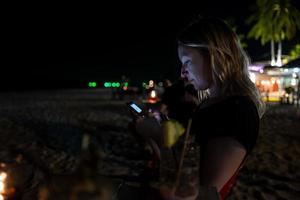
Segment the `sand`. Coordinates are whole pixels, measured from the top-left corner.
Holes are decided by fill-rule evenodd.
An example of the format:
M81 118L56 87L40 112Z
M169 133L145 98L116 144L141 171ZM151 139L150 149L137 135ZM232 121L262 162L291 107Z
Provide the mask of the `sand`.
M13 167L9 170L9 166L19 166L10 179L16 179L9 184L17 186L16 195L25 199L34 199L39 186L56 175L65 175L73 173L78 169L81 157L81 140L84 133L90 133L93 146L103 153L100 164L95 173L99 175L130 176L138 176L148 164L143 157L142 148L128 130L128 124L131 120L124 101L110 101L107 92L95 89L87 90L67 90L20 92L8 92L0 94L0 140L1 144L0 151L0 162L6 164L5 170L12 171ZM274 104L268 105L266 113L262 119L259 138L256 146L239 175L238 180L228 199L232 200L249 199L285 199L289 200L298 199L300 191L300 111L295 106Z

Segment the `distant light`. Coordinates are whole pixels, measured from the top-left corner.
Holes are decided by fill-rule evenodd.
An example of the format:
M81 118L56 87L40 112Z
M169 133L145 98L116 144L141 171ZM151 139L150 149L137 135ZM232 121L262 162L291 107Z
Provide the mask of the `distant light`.
M4 190L4 186L5 187L3 182L0 182L0 188L1 194Z
M284 72L288 72L289 70L288 69L284 69Z
M156 98L156 91L154 90L152 90L150 94L151 99L152 98Z
M275 63L276 66L281 67L282 66L282 62L283 61L279 60Z
M262 73L265 71L262 69L260 69L259 72Z
M7 177L7 174L4 172L3 171L0 175L0 181L4 181Z
M298 74L294 73L292 74L293 78L296 78L298 76L296 75Z
M118 81L116 84L116 87L120 87L120 83Z
M275 78L271 78L271 83L274 84L275 84L276 81Z
M299 68L295 68L292 70L296 73L298 73L300 71Z
M163 82L159 82L158 85L161 87L163 87Z
M256 77L254 73L250 72L249 75L250 75L250 79L254 84L256 80Z
M111 82L105 82L104 85L104 87L111 87L112 86Z
M271 66L275 66L276 64L276 63L273 59L271 62Z
M96 87L97 85L97 83L95 82L89 82L88 85L90 87Z
M262 80L261 83L261 85L270 85L270 81L268 80Z
M297 82L295 78L294 77L291 81L291 85L294 86L296 86Z
M257 72L261 70L262 68L263 70L263 65L261 64L262 65L256 64L258 65L249 65L248 69L251 71L257 71Z
M144 87L145 89L147 85L144 81L142 84L143 89Z
M154 87L154 82L155 81L151 80L149 82L149 87Z
M129 82L125 82L124 85L126 87L128 87L129 84L127 83Z

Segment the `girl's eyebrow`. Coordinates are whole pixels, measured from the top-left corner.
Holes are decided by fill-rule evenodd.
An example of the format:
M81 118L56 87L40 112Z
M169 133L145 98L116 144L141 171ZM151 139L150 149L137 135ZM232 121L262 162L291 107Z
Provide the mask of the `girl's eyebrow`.
M187 60L183 63L185 64L188 64L191 60Z

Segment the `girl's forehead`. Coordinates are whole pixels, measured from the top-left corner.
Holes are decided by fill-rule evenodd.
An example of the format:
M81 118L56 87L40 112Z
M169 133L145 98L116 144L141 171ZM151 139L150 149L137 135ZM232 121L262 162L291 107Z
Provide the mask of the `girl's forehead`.
M195 48L180 46L179 45L178 50L179 56L184 57L184 56L187 57L193 57L199 54L199 53Z

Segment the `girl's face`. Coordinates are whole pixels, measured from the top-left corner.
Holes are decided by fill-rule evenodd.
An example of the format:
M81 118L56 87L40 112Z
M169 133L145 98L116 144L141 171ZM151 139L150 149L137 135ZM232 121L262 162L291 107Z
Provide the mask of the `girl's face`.
M211 87L212 85L212 71L209 56L208 54L204 54L200 53L200 51L194 48L182 46L180 45L178 48L178 55L180 60L182 64L181 71L181 77L185 80L186 84L192 84L196 90L205 90Z

